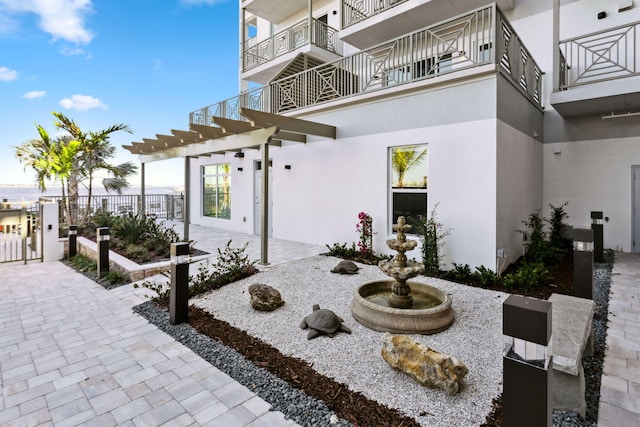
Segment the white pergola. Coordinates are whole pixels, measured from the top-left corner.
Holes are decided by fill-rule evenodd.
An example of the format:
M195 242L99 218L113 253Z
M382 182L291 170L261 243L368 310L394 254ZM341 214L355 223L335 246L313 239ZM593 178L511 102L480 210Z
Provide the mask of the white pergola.
M184 239L188 242L190 215L189 203L191 198L190 177L190 158L195 157L228 152L238 152L244 149L260 149L262 165L268 165L269 157L269 146L281 146L283 140L299 143L307 143L307 135L311 135L336 139L336 127L315 122L243 108L238 109L246 121L212 117L213 126L190 124L190 130L171 130L171 135L156 134L156 139L143 138L143 142L133 142L129 145L122 145L128 151L139 156L141 167L142 206L140 211L145 212L145 163L176 158L185 158L185 196L183 212L184 228ZM263 202L261 208L261 249L260 264L268 265L268 197L269 169L265 167L262 174L261 191Z

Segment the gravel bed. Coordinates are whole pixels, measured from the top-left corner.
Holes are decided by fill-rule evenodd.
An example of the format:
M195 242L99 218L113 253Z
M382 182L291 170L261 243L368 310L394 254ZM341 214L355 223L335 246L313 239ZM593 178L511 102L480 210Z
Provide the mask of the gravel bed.
M483 423L492 406L492 399L502 393L502 303L509 294L470 287L434 278L418 277L413 280L436 286L451 296L456 319L449 329L433 336L413 335L416 339L434 349L457 357L467 365L469 370L460 393L455 395L421 386L405 374L390 368L380 356L382 333L369 330L353 319L350 308L353 290L364 282L387 278L376 266L359 264L359 273L355 275L340 275L329 272L340 260L332 257L317 256L282 265L274 266L253 276L194 299L191 303L278 348L283 354L307 360L319 373L346 384L352 389L390 407L399 409L425 426L477 426ZM167 313L150 302L134 308L142 315L223 371L252 390L278 410L301 425L352 425L338 418L323 403L300 392L265 370L254 365L234 350L199 334L188 325L169 325ZM611 276L611 263L594 265L594 300L596 304L594 319L594 356L583 359L587 384L587 420L583 420L575 412L553 411L553 426L571 427L596 425ZM322 337L306 340L307 331L298 328L302 319L310 313L315 302L336 312L352 330L352 335L340 333L333 338ZM258 312L250 308L248 286L254 283L265 283L280 291L287 304L273 312Z
M329 272L341 260L331 257L317 256L274 267L195 299L191 303L278 348L283 354L303 359L311 363L316 371L339 382L348 384L351 389L392 408L398 409L423 425L436 426L476 426L482 423L492 407L492 399L501 392L503 339L502 334L502 303L509 294L470 287L432 278L420 277L413 280L434 285L452 297L456 320L448 330L434 335L413 335L416 339L434 349L458 358L470 368L459 394L451 395L444 391L421 386L407 375L391 368L380 356L382 333L370 330L356 322L351 315L350 305L354 289L368 280L388 279L377 267L361 264L358 275L340 275ZM312 312L312 305L316 303L337 313L352 330L352 334L340 333L333 338L324 336L311 340L306 339L307 331L299 328L301 320ZM248 286L254 283L265 283L279 290L287 304L273 312L256 312L249 305Z
M586 419L580 418L577 413L566 411L553 411L553 426L568 427L592 427L597 425L597 418L600 394L601 377L606 338L608 305L611 281L612 262L594 264L594 271L593 275L594 287L593 299L595 303L593 326L594 352L593 356L585 356L582 361L585 374L586 389L585 396L587 407Z

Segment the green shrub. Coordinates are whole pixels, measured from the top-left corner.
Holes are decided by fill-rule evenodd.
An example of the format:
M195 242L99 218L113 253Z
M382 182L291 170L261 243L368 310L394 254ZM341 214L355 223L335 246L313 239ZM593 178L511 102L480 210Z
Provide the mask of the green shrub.
M222 278L226 283L231 282L236 280L248 271L254 272L257 260L250 260L248 255L245 253L247 244L237 248L231 247L231 240L229 240L223 250L217 247L218 256L215 263L211 264L216 275Z
M328 255L337 257L342 258L354 258L359 256L360 252L356 248L356 244L352 242L352 246L348 248L348 243L345 242L341 244L335 243L331 246L325 245L329 250Z
M454 262L453 264L453 269L450 270L444 273L443 276L445 279L456 281L467 281L471 278L472 274L471 267L467 264L458 264Z
M551 211L548 219L546 220L550 227L549 240L550 244L558 253L561 256L568 252L572 246L572 241L566 235L568 226L564 221L569 217L564 208L569 204L566 202L558 207L549 204Z
M137 244L144 240L148 236L152 221L155 226L155 221L142 215L129 212L122 215L119 218L111 228L111 234L123 240L127 244Z
M486 267L481 265L482 266L476 267L476 272L473 273L473 276L481 285L486 287L495 285L500 283L500 278L498 274L492 270Z
M437 203L433 209L429 218L426 222L423 229L422 244L422 256L425 267L425 275L438 277L442 264L442 249L444 245L444 238L450 234L451 228L443 232L443 224L438 222L436 212L438 205Z
M97 270L97 263L94 259L82 254L78 254L70 258L70 262L74 269L83 272L93 272Z
M525 261L521 265L515 272L506 275L503 279L503 285L508 288L527 290L533 290L540 286L544 285L548 280L550 276L550 273L543 263L537 262L529 262Z
M127 275L121 271L117 269L110 269L102 278L102 280L106 281L108 284L113 285L123 284L129 282Z
M127 252L132 259L134 259L140 263L150 262L150 257L148 249L144 246L135 244L127 244L126 247Z

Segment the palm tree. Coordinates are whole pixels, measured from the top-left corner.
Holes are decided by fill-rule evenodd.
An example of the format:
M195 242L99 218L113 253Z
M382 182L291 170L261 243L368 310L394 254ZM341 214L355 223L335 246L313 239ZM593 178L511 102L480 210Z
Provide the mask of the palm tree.
M133 132L128 126L123 124L118 124L96 132L84 133L75 122L61 113L54 112L53 114L58 120L55 124L56 128L66 130L72 137L80 142L80 149L78 159L77 178L79 183L83 183L88 189L87 203L79 224L81 227L87 220L91 209L93 186L93 180L96 173L102 170L106 171L110 176L101 180L106 192L114 191L120 194L124 188L128 187L127 177L135 173L137 168L133 163L127 162L117 165L109 163L109 159L115 157L115 147L111 145L109 139L111 134L118 131Z
M42 126L38 125L37 130L40 138L28 141L15 148L15 154L19 161L25 165L25 169L30 166L36 173L36 179L38 186L41 191L46 191L46 184L48 180L60 181L62 188L62 197L65 215L68 220L70 217L70 207L65 193L65 189L68 185L72 173L79 148L79 143L69 137L63 137L52 140L47 132Z
M397 187L404 187L404 177L406 173L414 167L420 164L425 160L427 152L426 148L419 153L414 145L409 147L399 148L394 149L392 155L392 169L397 175Z

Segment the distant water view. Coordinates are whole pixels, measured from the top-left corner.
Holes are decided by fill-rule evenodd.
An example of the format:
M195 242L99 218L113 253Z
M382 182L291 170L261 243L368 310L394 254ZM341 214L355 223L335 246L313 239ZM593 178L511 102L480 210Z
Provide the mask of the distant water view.
M11 202L36 201L41 197L48 196L62 196L61 186L56 186L48 187L46 192L42 193L36 186L6 186L0 185L0 200L5 199ZM179 194L184 191L182 187L177 186L173 187L167 187L145 186L145 194ZM141 188L137 186L127 188L123 190L122 194L129 195L137 195L141 193ZM105 194L117 195L116 192L107 193L102 186L97 186L93 188L93 195L107 195ZM80 188L80 195L87 195L88 191L84 188Z

